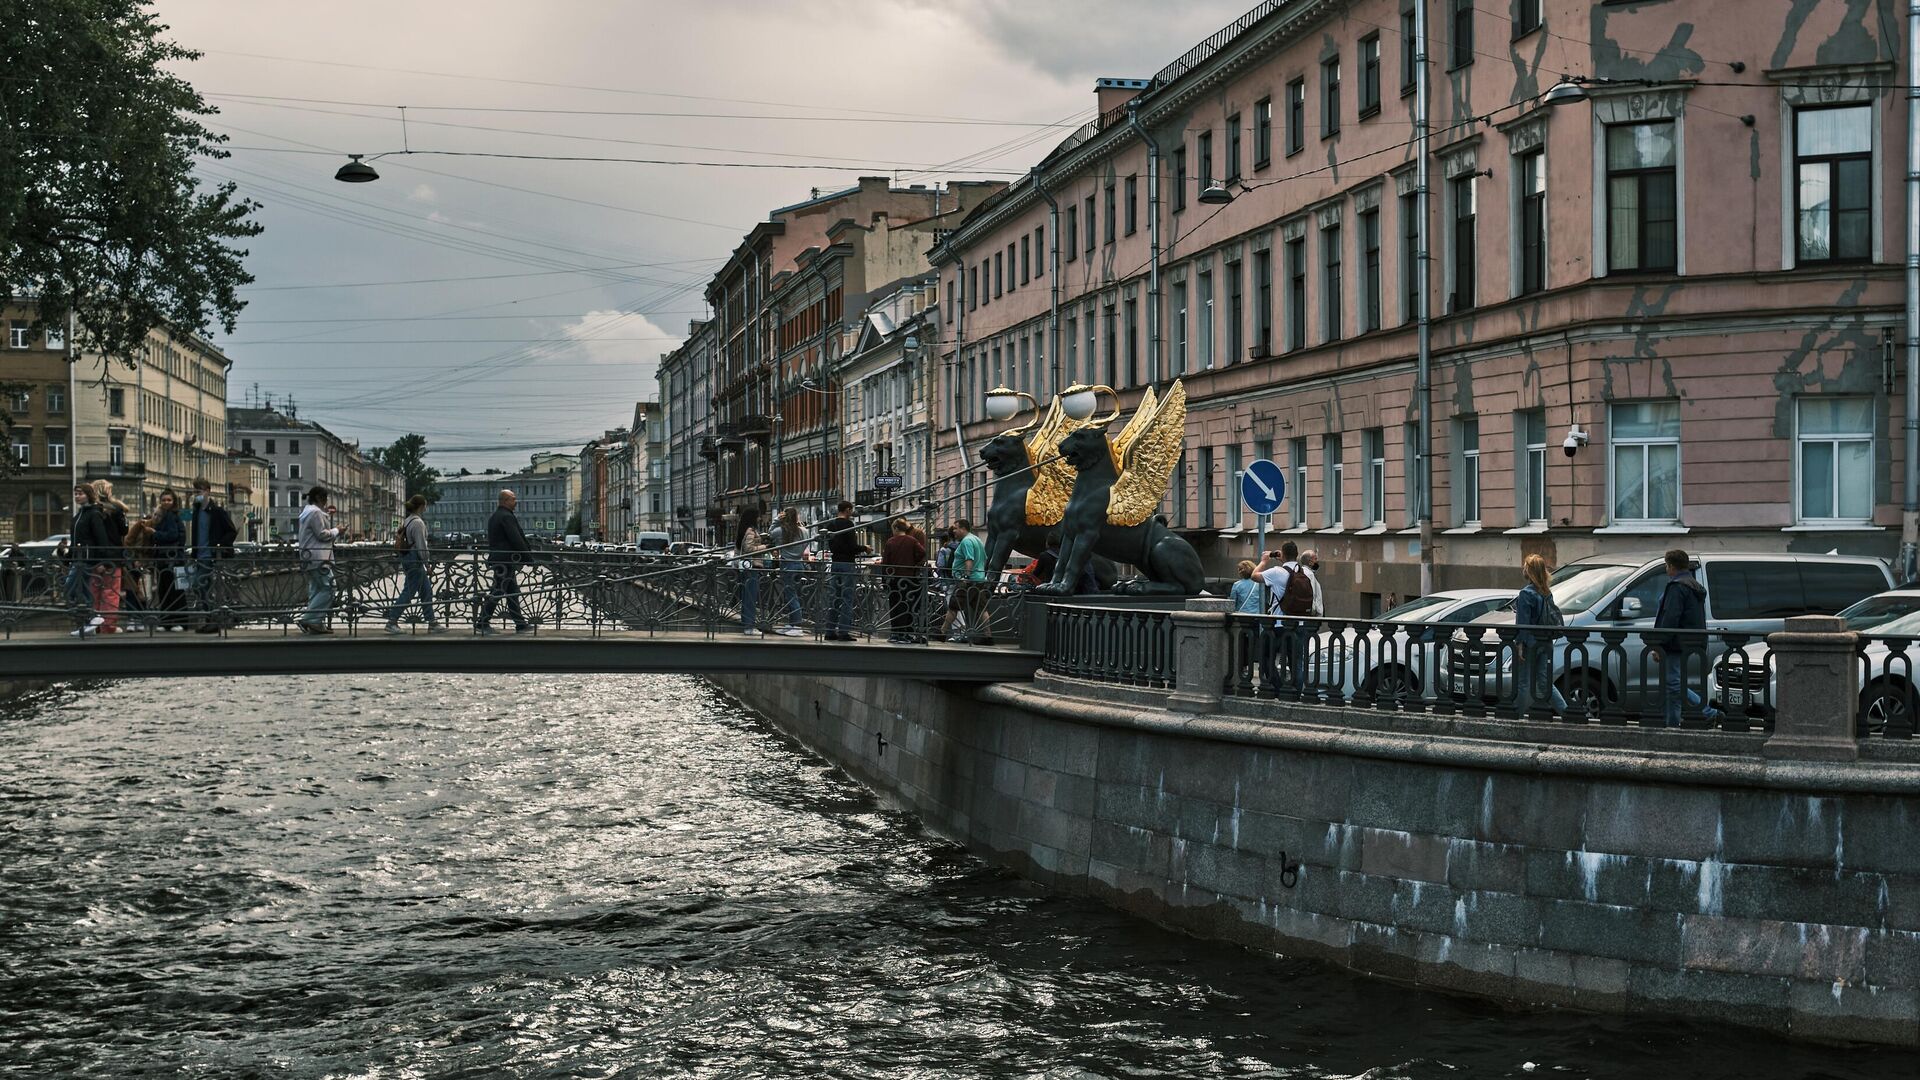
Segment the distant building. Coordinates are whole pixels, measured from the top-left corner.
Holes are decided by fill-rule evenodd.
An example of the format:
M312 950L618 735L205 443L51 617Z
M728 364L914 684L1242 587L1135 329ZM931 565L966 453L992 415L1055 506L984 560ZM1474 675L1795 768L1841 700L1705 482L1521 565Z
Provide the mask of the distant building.
M496 470L464 475L444 475L437 480L441 498L428 509L429 528L437 535L458 534L483 537L502 490L513 490L518 498L516 513L527 536L537 539L557 539L563 535L573 506L571 493L575 482L575 472L564 464L572 459L565 455L548 455L539 467L511 473Z
M5 479L0 479L0 541L35 540L67 532L70 524L69 497L78 473L73 454L73 433L76 420L73 404L73 375L66 334L56 328L32 333L33 310L27 303L9 303L0 322L1 341L0 370L9 386L1 406L10 418L6 433L10 468Z
M938 332L931 319L937 313L933 275L926 275L879 298L865 311L851 351L837 373L847 395L847 420L843 426L844 440L842 489L862 505L881 505L886 495L906 496L885 504L894 514L914 508L921 498L916 494L930 482L931 438L929 401L932 389L932 338ZM878 476L898 477L899 486L891 491L876 490Z
M230 449L227 458L224 479L226 507L242 540L259 541L267 539L266 520L264 500L271 487L268 462L261 457Z
M663 423L661 437L667 530L674 540L715 543L721 511L712 498L720 453L710 402L716 333L713 320L690 321L686 342L661 358L658 376Z
M306 492L316 484L325 488L338 512L336 522L356 538L389 534L399 523L403 484L397 473L365 457L356 441L345 440L318 423L299 419L292 404L282 407L235 407L228 412L227 449L263 458L268 463L268 482L263 511L267 539L292 537Z

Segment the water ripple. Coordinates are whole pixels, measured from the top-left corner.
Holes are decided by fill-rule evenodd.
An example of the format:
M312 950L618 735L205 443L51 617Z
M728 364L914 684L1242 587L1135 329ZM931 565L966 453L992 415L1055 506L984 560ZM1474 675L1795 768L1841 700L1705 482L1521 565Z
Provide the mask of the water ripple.
M1722 1029L1504 1010L1168 934L1081 901L1049 896L938 841L700 682L671 678L354 677L353 682L266 678L74 686L0 706L0 1072L8 1075L346 1078L483 1077L1468 1077L1533 1076L1879 1076L1912 1063L1902 1055L1815 1050Z

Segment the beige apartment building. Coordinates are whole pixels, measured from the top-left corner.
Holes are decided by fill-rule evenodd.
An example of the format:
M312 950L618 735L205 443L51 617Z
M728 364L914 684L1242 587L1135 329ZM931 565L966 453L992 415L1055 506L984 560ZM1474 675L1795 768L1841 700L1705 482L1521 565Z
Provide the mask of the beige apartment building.
M1191 400L1187 451L1162 510L1221 577L1254 551L1255 518L1240 511L1235 474L1256 457L1280 463L1291 483L1273 527L1322 554L1331 613L1363 615L1419 590L1425 556L1436 588L1517 584L1521 557L1538 551L1554 562L1619 549L1796 550L1893 554L1900 538L1904 220L1902 182L1909 108L1900 92L1901 27L1845 0L1745 0L1736 19L1720 1L1597 4L1584 0L1425 0L1431 128L1423 228L1417 128L1420 48L1413 0L1272 0L1149 78L1100 81L1101 115L1038 162L1032 175L974 211L932 254L943 281L941 476L1000 427L984 414L984 391L1002 383L1043 397L1075 381L1115 386L1129 409L1146 386L1183 376ZM1417 386L1421 298L1431 314L1431 385ZM1418 482L1430 466L1433 532L1423 543ZM1050 321L1050 260L1058 257L1059 319ZM1422 399L1431 430L1431 457L1420 460ZM1577 83L1557 106L1544 97L1566 75Z
M210 343L196 336L154 331L131 366L119 360L83 354L75 360L74 416L75 456L81 480L110 480L117 496L131 508L143 514L153 509L162 490L172 490L185 498L197 477L221 484L225 475L226 391L232 361Z

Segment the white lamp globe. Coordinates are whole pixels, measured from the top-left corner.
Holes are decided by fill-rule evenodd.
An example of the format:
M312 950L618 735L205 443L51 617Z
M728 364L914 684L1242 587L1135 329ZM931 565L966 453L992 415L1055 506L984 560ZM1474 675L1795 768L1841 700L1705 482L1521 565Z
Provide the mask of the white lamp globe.
M1097 396L1094 389L1084 384L1076 384L1067 389L1061 399L1062 407L1067 416L1077 421L1083 421L1092 416L1097 406Z
M1007 421L1019 411L1020 403L1017 394L1007 387L1001 386L988 391L985 401L986 411L994 421Z

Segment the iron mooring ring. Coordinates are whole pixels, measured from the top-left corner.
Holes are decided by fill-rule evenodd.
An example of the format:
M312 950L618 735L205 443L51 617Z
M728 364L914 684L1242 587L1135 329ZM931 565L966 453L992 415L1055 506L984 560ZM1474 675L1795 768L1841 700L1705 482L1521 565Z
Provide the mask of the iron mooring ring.
M1300 865L1297 861L1289 862L1287 854L1284 850L1278 854L1282 865L1280 880L1283 886L1290 889L1296 887L1299 877Z

